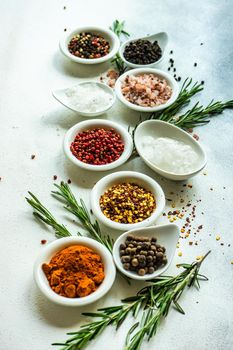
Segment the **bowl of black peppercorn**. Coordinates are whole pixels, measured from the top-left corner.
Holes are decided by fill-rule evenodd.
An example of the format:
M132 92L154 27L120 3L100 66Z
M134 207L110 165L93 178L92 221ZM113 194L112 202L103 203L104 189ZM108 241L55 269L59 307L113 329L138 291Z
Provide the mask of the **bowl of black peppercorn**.
M137 280L148 280L156 278L167 270L171 263L174 255L179 237L179 227L174 224L167 224L165 225L161 225L131 230L119 236L114 245L113 250L113 257L116 265L119 270L128 277Z
M132 39L127 41L122 44L119 51L119 55L126 65L132 68L151 67L157 65L162 61L168 41L168 35L164 32L160 32L160 33L149 35L145 37L137 39Z

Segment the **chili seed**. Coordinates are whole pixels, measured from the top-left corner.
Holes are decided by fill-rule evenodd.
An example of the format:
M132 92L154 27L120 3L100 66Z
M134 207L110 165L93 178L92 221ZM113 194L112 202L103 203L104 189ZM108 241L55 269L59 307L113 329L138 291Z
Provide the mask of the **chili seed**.
M123 223L135 223L140 222L146 219L151 215L154 210L156 206L154 195L149 191L138 185L134 183L122 183L113 186L106 191L100 198L100 207L104 215L111 220L116 222ZM132 241L137 239L131 238Z

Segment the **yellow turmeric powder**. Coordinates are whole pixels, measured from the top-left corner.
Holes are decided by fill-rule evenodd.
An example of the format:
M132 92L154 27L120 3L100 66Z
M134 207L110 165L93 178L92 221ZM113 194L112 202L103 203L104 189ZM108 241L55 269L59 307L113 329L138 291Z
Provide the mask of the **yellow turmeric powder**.
M104 266L100 256L90 248L79 245L72 245L56 253L52 258L48 264L43 263L42 268L46 276L53 291L62 296L70 298L83 297L92 293L96 290L103 280L105 276L104 273Z

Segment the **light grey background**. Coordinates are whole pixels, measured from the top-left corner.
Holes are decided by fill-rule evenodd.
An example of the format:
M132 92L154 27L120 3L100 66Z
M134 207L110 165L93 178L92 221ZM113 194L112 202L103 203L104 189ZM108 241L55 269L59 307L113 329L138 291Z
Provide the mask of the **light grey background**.
M232 65L233 55L233 1L219 1L151 1L127 0L69 1L53 0L47 1L9 0L0 2L0 77L1 89L0 122L0 229L0 350L45 350L52 349L51 343L67 339L65 333L76 329L86 320L80 315L83 310L94 311L97 307L119 303L120 299L135 292L141 285L134 283L130 290L123 281L117 280L109 294L97 303L81 310L64 308L52 304L39 293L33 281L32 270L34 260L43 247L40 243L41 239L54 240L53 234L43 226L34 221L24 198L28 190L34 192L74 233L77 229L62 211L61 206L50 197L49 193L53 186L53 175L57 175L59 180L71 178L73 191L89 204L89 192L95 182L105 174L89 174L75 167L65 159L62 150L63 135L71 126L82 119L56 102L51 95L52 89L70 86L80 79L94 78L107 69L106 65L86 69L68 61L58 52L58 41L64 30L86 24L108 26L117 18L126 21L126 29L136 37L160 31L167 31L170 37L169 50L173 50L178 75L205 81L205 91L197 98L206 104L214 97L221 100L231 99L233 95L232 83L233 73ZM198 205L194 226L205 225L198 236L199 246L189 246L186 240L181 240L182 259L177 254L168 273L177 273L176 262L190 262L211 248L212 252L203 266L202 272L209 276L209 282L202 283L200 292L193 289L184 294L181 303L186 312L185 317L172 310L153 340L143 345L143 349L178 350L231 350L233 346L232 317L233 311L232 274L233 266L230 262L233 258L232 243L232 166L233 152L232 121L233 111L226 111L222 116L214 118L209 125L196 130L208 155L207 176L202 173L190 181L194 187L183 193L183 199L203 199ZM129 320L117 333L113 328L107 329L97 341L89 346L93 349L123 349L124 337L133 320ZM162 185L167 197L180 197L182 185L162 180L138 158L116 170L130 169L143 172L158 180ZM119 122L124 125L134 125L139 117L137 113L129 111L118 103L105 117ZM162 67L167 70L168 54ZM221 236L220 242L214 240L217 234ZM160 218L159 223L167 222L167 218ZM31 154L37 157L31 161ZM194 68L194 61L199 65ZM168 201L167 210L171 207Z

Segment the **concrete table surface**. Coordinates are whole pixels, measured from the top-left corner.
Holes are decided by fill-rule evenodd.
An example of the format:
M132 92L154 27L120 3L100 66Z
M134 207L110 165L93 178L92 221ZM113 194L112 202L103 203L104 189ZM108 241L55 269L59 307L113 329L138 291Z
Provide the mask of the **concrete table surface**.
M53 176L58 175L57 181L71 179L73 192L89 204L89 193L94 183L107 173L87 173L71 164L65 157L62 150L63 136L69 127L83 119L57 103L50 94L53 89L71 86L80 80L96 78L108 69L106 64L88 68L71 62L62 56L58 49L58 41L64 30L86 24L108 26L117 18L126 21L126 29L135 37L159 31L167 31L170 39L167 56L161 68L167 70L170 50L173 50L177 74L184 78L190 76L195 80L205 80L205 91L196 98L206 105L211 99L226 100L232 98L233 24L233 5L231 0L194 1L151 0L145 1L133 0L103 1L46 0L34 1L25 0L19 1L10 0L0 2L0 58L1 95L0 110L0 248L0 350L42 350L55 349L49 344L67 339L66 332L75 330L86 321L81 312L95 310L99 307L118 304L120 299L136 292L142 285L135 282L130 288L118 278L109 294L97 303L81 309L72 309L54 305L42 296L35 285L32 274L33 262L43 247L40 242L43 238L49 242L55 239L52 232L34 220L31 211L24 199L28 190L34 192L74 233L77 228L50 194L53 187ZM168 273L179 273L176 264L180 262L190 262L210 249L211 253L201 270L210 280L201 284L201 290L190 289L182 297L181 304L186 312L184 316L173 310L162 324L155 338L149 343L145 342L141 349L180 350L233 350L233 287L232 279L233 275L232 202L233 154L232 111L228 110L222 115L213 119L210 124L195 130L207 153L208 161L206 169L190 181L192 188L162 179L153 172L139 159L134 159L115 171L129 169L149 174L160 183L171 202L167 202L166 213L174 201L178 210L181 206L180 197L197 205L197 213L189 239L181 239L180 244ZM130 319L116 332L111 326L89 347L93 349L123 349L125 334L134 321ZM140 115L126 109L118 102L114 107L104 118L115 120L126 126L134 126ZM203 224L203 229L194 236L195 228ZM162 217L157 223L168 223L167 217ZM198 245L188 245L189 240L197 241ZM181 227L185 220L178 220ZM217 234L221 239L216 242ZM35 153L35 159L30 158Z

